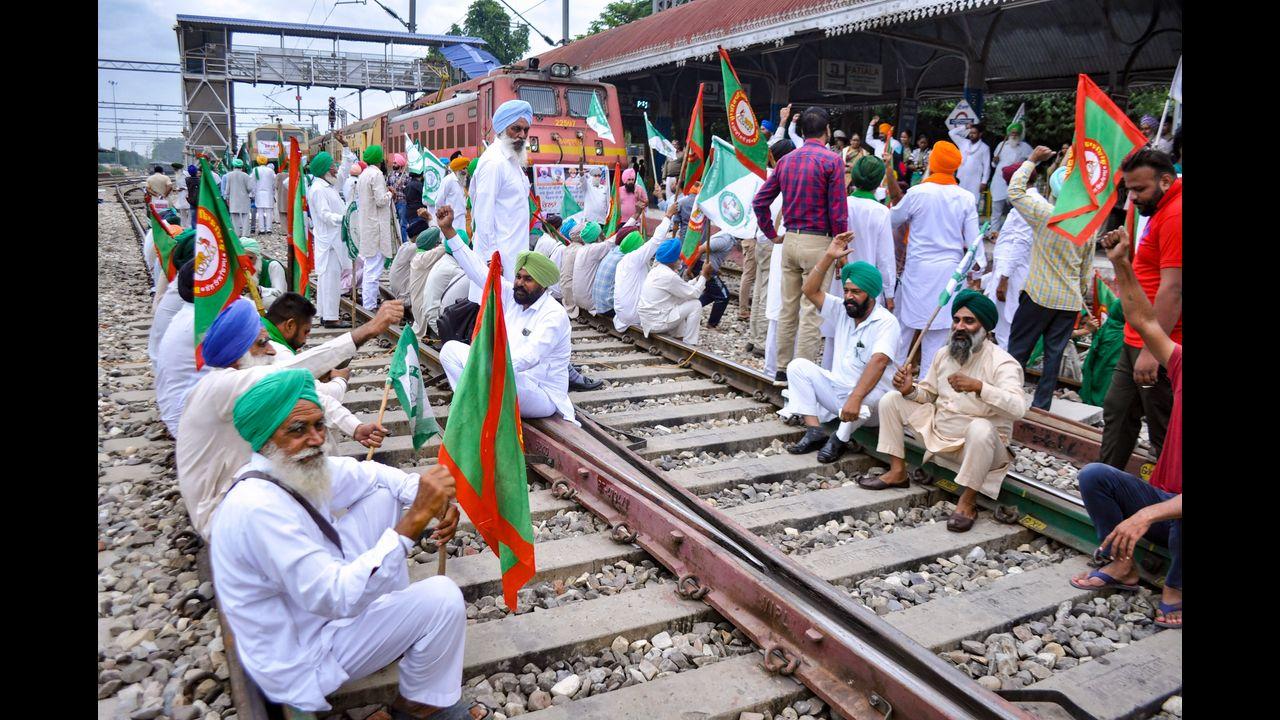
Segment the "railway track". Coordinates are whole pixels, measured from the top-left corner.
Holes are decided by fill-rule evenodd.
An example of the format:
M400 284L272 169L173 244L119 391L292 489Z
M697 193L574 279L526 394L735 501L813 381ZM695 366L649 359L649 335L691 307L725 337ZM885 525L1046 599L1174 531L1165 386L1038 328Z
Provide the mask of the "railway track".
M884 467L870 453L855 453L828 467L782 449L802 431L775 418L782 386L749 369L657 336L647 339L586 318L573 326L573 361L608 384L601 390L571 394L583 426L544 419L525 423L539 572L511 613L500 597L496 564L466 521L449 547L449 575L463 588L469 621L464 677L466 692L499 712L549 717L735 718L753 712L778 717L1147 717L1181 688L1181 634L1153 631L1150 602L1075 590L1065 580L1086 566L1078 500L1068 491L1024 477L1011 477L1001 502L1019 508L1022 524L997 523L985 512L971 533L951 534L936 520L949 514L947 479L884 492L863 491L853 480ZM388 347L366 346L355 360L346 403L362 420L375 418L390 352ZM432 464L439 438L413 452L403 413L392 409L383 421L393 433L374 458L406 469ZM1044 418L1023 428L1022 442L1085 458L1092 438L1087 431ZM395 667L340 688L331 698L337 712L390 698ZM270 716L229 649L232 691L240 719ZM434 573L436 547L425 542L410 561L414 579ZM436 417L447 424L448 388L433 389ZM366 449L348 440L339 452L362 456ZM316 327L312 342L322 342L336 332Z

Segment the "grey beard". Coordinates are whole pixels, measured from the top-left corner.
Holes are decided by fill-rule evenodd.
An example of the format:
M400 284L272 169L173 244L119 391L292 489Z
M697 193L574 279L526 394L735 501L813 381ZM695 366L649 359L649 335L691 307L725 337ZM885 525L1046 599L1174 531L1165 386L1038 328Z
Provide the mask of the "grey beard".
M504 134L498 135L498 141L502 146L506 154L514 158L518 161L519 165L524 166L528 164L528 143L524 143L519 151L516 150L516 141Z
M972 333L964 332L953 333L949 347L950 356L959 364L963 365L968 362L975 348L979 348L986 338L986 332L985 328L980 327Z
M323 448L308 448L290 456L273 443L263 446L261 453L269 460L271 474L283 483L296 491L316 507L327 505L332 495L330 468ZM316 460L307 460L319 456Z
M274 361L274 356L268 355L257 356L252 354L250 349L236 363L237 369L243 370L255 367L271 365Z

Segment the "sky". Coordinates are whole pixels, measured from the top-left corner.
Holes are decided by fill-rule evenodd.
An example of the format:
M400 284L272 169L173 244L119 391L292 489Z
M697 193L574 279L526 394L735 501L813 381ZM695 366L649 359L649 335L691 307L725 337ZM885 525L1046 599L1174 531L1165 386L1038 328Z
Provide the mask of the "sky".
M349 0L339 5L333 0L220 0L216 3L194 0L98 0L98 59L177 62L177 37L173 29L176 14L203 15L403 31L404 27L371 0ZM98 70L98 100L124 102L182 106L181 87L179 74L108 70ZM119 111L120 148L149 154L152 139L181 136L181 112L174 110L160 111L132 109ZM428 34L445 34L452 23L461 25L471 0L417 0L417 31ZM233 93L236 107L274 107L291 116L297 104L293 88L237 83ZM562 0L506 0L543 33L556 40L562 36ZM358 106L354 89L304 88L300 91L302 108L325 109L332 94L354 121ZM569 36L585 33L590 22L598 17L609 0L571 0ZM403 103L406 96L373 90L363 93L363 110L366 117ZM98 108L98 146L114 147L115 127L113 108ZM278 45L278 38L236 34L234 46ZM237 117L236 129L242 141L247 130L264 121L265 117ZM286 48L322 47L330 41L292 38L286 40ZM407 21L409 0L382 0L384 4ZM343 43L342 47L350 51L382 54L382 45ZM535 31L530 33L530 56L550 48ZM425 48L396 47L396 55L424 54ZM316 118L317 125L328 125L324 113Z

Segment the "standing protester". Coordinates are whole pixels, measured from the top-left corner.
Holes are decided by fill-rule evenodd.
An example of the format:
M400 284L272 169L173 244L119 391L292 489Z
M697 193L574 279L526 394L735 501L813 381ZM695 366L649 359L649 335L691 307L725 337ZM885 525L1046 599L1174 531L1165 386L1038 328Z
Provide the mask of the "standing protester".
M879 131L880 117L876 114L871 120L868 126L863 144L870 148L871 154L878 158L883 159L884 151L884 145L887 140L891 142L892 152L894 155L901 156L906 146L897 139L878 137Z
M1077 316L1086 306L1085 300L1092 277L1092 262L1096 240L1092 237L1080 246L1046 226L1053 213L1054 203L1029 194L1026 187L1037 164L1053 156L1054 150L1040 145L1012 176L1008 189L1009 200L1033 230L1030 267L1026 284L1020 295L1009 338L1009 353L1024 366L1041 337L1044 342L1044 369L1038 382L1032 406L1046 410L1050 408L1065 347L1070 341Z
M532 105L522 100L510 100L499 106L493 115L494 140L481 156L469 184L475 235L473 239L476 254L486 266L495 250L500 254L503 276L508 284L514 281L516 256L529 248L530 211L529 206L529 180L524 170L528 164L527 138L533 118ZM479 286L473 282L470 300L479 304L483 290L483 280Z
M1033 148L1021 139L1023 128L1022 123L1011 123L1007 129L1007 137L998 144L993 153L993 167L995 171L990 186L992 201L991 225L990 230L994 232L999 231L1010 208L1008 200L1008 185L1001 170L1010 165L1019 165L1029 157Z
M945 312L934 313L939 297L963 256L979 234L977 210L972 195L959 186L954 174L961 164L961 153L955 145L945 140L934 144L929 160L930 174L919 185L912 187L904 194L892 178L888 185L889 196L895 204L891 209L891 220L894 228L909 225L910 236L903 272L897 290L895 310L903 329L900 346L895 361L901 366L911 361L907 356L917 330L924 335L921 345L921 377L927 374L938 351L946 344L950 325ZM979 253L976 258L980 266L986 268L985 253ZM925 327L931 317L935 318L931 326Z
M629 168L620 173L623 186L619 191L620 205L620 227L629 225L643 227L643 213L648 204L648 197L643 187L637 187L636 180L636 170Z
M874 190L881 185L885 172L884 162L876 157L867 156L856 160L851 169L852 195L846 200L848 211L848 227L853 233L851 244L853 251L852 260L866 262L878 269L882 279L883 293L875 293L883 298L882 304L891 312L895 309L894 298L896 284L896 259L893 245L892 226L889 208L874 198Z
M254 195L256 208L258 233L270 233L274 222L275 192L275 172L264 155L257 155L257 166L253 168Z
M780 290L782 249L775 249L775 243L768 241L758 226L754 237L756 272L751 303L751 318L748 328L749 338L745 349L755 356L766 360L767 366L776 370L776 340L777 320L781 305ZM772 174L783 157L794 151L795 147L791 140L785 138L774 143L771 148L771 162L765 173ZM789 106L783 109L789 112Z
M345 176L349 176L348 168L356 161L339 132L334 137L343 146L343 164L335 170L332 156L327 152L319 152L309 165L313 179L307 190L307 200L312 222L316 260L317 285L316 302L323 326L327 328L345 328L351 325L341 321L339 313L342 275L344 270L350 270L351 259L342 238L342 227L347 205L338 194L337 183Z
M232 161L233 169L225 178L223 187L228 209L231 215L236 232L242 237L250 234L250 220L251 202L254 191L253 181L243 169L244 162L237 158Z
M916 146L910 153L906 160L911 186L917 185L928 171L930 149L928 138L925 134L921 133L917 136Z
M983 126L979 123L972 123L964 127L955 127L950 130L949 134L962 156L962 162L956 175L959 185L971 194L976 208L981 206L981 193L986 190L991 168L990 148L982 140Z
M185 227L190 224L191 212L190 195L181 163L173 163L175 173L172 182L171 198L172 198L171 208L179 212L179 224Z
M829 131L829 118L826 111L817 107L811 107L801 114L800 127L805 139L804 145L784 157L756 194L753 205L759 228L773 243L782 243L782 305L778 336L778 364L784 366L794 357L816 360L820 338L821 317L812 306L801 307L801 289L804 278L816 265L834 236L846 231L848 219L845 199L844 164L839 156L826 148L824 143ZM777 236L770 206L780 192L783 197L782 216L788 230L785 236ZM783 380L786 373L779 372L776 379Z
M173 187L173 182L164 172L162 167L158 165L153 167L153 172L145 182L145 189L152 206L156 211L162 213L169 208L169 201L168 197Z
M341 182L341 195L344 203L358 203L358 198L356 192L356 188L358 181L358 177L366 166L362 160L349 167L348 174L339 176L339 182Z
M984 293L996 303L999 319L994 332L998 345L1008 349L1012 321L1019 304L1019 297L1026 282L1029 269L1033 234L1031 226L1017 209L1012 207L1007 219L998 233L993 255L993 266L990 273L984 281ZM1006 185L1020 165L1009 165L1000 170ZM1035 187L1026 187L1027 196L1043 201L1043 197Z
M200 183L199 168L195 165L187 165L187 175L184 179L186 187L187 197L189 203L198 202ZM193 230L196 226L197 215L196 205L191 205L189 212L190 226ZM186 219L182 224L187 225Z
M275 175L275 201L274 206L276 210L278 223L283 229L287 224L288 202L288 187L289 167L288 160L282 162Z
M446 206L450 207L456 217L465 217L466 207L466 196L465 189L468 185L467 168L472 160L460 154L449 162L450 171L442 181L432 211L426 219L431 223L434 218L434 211Z
M675 157L669 157L663 165L662 172L666 186L668 195L674 200L679 191L680 173L685 155L683 141L678 138L674 138L670 141L677 152Z
M1134 275L1148 301L1153 304L1156 319L1164 333L1181 347L1182 341L1182 180L1177 177L1168 154L1144 148L1131 156L1121 166L1129 196L1140 214L1149 218L1144 233L1139 239L1132 263ZM1146 418L1150 443L1158 457L1162 452L1173 406L1173 387L1168 373L1144 344L1142 336L1127 322L1125 329L1125 347L1116 365L1104 404L1104 425L1100 461L1119 469L1126 467L1138 437L1142 417Z
M373 145L364 150L363 159L368 165L360 174L356 187L359 221L359 255L363 262L363 274L361 288L361 302L366 309L375 310L379 302L379 285L385 259L393 257L396 244L392 234L396 223L393 214L393 194L387 187L384 175L380 166L383 161L383 148L379 145Z
M406 170L407 160L402 153L394 153L392 157L392 171L388 178L388 186L394 196L397 222L400 229L401 244L408 243L407 224L409 219L407 198L405 196L405 190L409 177Z

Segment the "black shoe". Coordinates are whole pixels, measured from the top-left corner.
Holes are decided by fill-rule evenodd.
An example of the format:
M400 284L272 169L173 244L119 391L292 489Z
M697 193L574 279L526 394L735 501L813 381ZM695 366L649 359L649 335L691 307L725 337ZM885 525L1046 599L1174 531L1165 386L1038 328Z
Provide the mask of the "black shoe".
M581 391L590 391L600 389L604 384L604 380L592 379L582 375L582 382L570 382L569 387L570 391L578 392Z
M813 451L824 445L827 439L826 431L819 427L810 427L799 441L793 445L787 447L788 452L792 454L805 454Z
M352 327L351 323L337 320L326 320L322 322L322 327L330 329L346 329Z
M750 353L754 351L755 347L753 343L751 342L747 342L745 346L745 350Z
M818 462L826 464L834 463L842 457L848 447L849 443L839 440L836 433L832 433L826 444L818 451L817 456Z
M781 370L776 372L775 379L778 382L786 382L787 380L785 371Z

